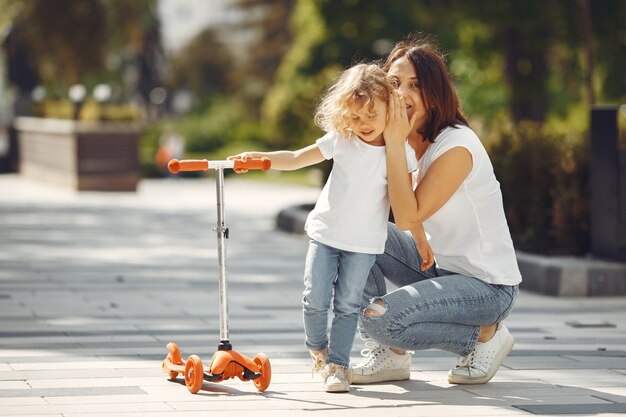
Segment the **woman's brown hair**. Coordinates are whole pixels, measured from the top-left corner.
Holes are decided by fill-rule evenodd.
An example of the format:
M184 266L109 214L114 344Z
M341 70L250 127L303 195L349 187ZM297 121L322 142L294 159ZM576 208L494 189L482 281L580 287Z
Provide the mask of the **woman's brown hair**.
M426 125L418 131L424 139L433 143L436 137L443 129L456 125L469 125L462 111L456 92L449 76L444 56L432 42L422 35L413 35L397 44L390 53L383 67L384 71L388 72L393 62L405 57L411 62L416 73L420 94L425 106L430 112Z

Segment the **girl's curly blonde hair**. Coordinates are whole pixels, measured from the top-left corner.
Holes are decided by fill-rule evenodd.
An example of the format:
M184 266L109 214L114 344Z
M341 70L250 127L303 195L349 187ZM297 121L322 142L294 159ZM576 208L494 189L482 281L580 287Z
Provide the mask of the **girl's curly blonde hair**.
M344 133L349 129L350 121L349 115L351 106L356 105L360 107L368 105L370 109L374 107L374 99L378 98L387 103L391 95L392 89L387 81L385 72L376 64L357 64L343 72L330 86L317 108L314 120L316 125L326 132L333 131Z

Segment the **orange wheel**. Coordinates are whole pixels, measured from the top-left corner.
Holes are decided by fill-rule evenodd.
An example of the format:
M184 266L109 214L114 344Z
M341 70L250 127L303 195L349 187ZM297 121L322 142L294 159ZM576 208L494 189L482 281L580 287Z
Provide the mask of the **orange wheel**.
M177 365L181 365L183 364L179 348L176 343L172 342L168 343L167 348L170 352L169 351L168 356L173 364Z
M168 354L166 360L165 359L162 363L162 370L169 375L169 379L173 380L174 379L178 376L178 372L171 370L167 367L166 362L168 359L171 363L171 358L170 354Z
M254 357L253 361L258 365L259 365L261 376L253 381L254 384L259 391L265 391L270 384L271 378L271 367L270 362L267 356L263 353L259 353Z
M201 359L195 355L191 355L188 359L186 363L185 370L185 383L189 391L194 394L198 392L201 388L203 384L203 365Z

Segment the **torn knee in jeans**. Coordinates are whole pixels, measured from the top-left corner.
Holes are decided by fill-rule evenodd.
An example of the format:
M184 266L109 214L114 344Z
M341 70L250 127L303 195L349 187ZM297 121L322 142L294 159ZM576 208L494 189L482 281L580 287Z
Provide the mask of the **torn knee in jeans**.
M381 317L387 310L387 308L384 301L380 298L372 301L364 311L364 317Z

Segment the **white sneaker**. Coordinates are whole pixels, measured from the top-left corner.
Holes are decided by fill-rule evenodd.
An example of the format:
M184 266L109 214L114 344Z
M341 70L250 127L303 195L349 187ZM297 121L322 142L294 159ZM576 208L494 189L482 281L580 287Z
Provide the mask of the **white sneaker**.
M352 367L351 383L362 384L390 381L405 380L410 379L411 353L399 354L394 352L389 348L372 341L369 341L364 343L367 348L360 353L366 358Z
M330 363L326 365L323 373L324 379L324 386L326 392L349 392L350 388L346 369L338 365Z
M456 368L449 371L448 376L449 383L454 384L480 384L487 383L495 374L501 364L512 349L514 344L514 339L504 324L499 323L495 334L492 339L485 343L478 342L472 352L465 357L461 356L458 357Z
M313 350L309 350L310 355L313 360L313 372L321 373L325 370L326 363L328 356L328 348L324 348L324 349L315 354Z

